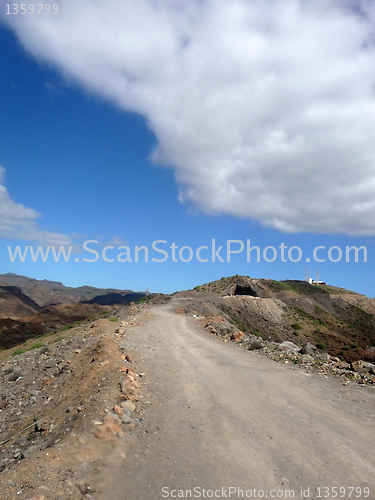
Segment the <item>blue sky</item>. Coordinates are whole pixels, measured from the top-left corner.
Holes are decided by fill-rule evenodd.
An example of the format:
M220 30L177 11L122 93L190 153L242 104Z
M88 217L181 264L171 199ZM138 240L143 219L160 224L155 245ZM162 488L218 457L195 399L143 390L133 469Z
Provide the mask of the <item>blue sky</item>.
M256 2L167 2L156 12L149 0L117 3L118 15L108 14L101 2L74 4L61 0L56 16L4 15L6 2L0 2L0 157L1 173L0 273L13 272L37 278L61 281L68 286L86 285L168 292L192 287L220 277L235 274L278 279L304 279L306 264L313 278L318 268L321 280L374 297L375 170L374 109L375 57L373 48L362 45L374 31L374 9L365 1L361 15L339 9L334 1L296 8L299 2L288 0L282 13L277 3L270 2L266 11ZM226 240L249 240L258 247L300 246L304 257L298 262L281 262L280 251L275 262L246 262L246 252L226 258ZM74 245L70 262L10 261L7 246ZM154 240L166 240L167 262L153 262L151 249L148 262L117 262L118 246L151 246ZM199 262L195 257L189 262L172 262L170 246L209 247L201 252L210 262ZM106 255L116 261L84 262L83 241L97 239L96 251L112 245ZM367 246L367 262L345 262L346 245ZM341 247L345 257L339 262L330 262L326 253L331 246ZM212 239L224 249L220 254L225 262L211 262ZM313 249L317 246L327 247L318 254L327 262L312 262Z

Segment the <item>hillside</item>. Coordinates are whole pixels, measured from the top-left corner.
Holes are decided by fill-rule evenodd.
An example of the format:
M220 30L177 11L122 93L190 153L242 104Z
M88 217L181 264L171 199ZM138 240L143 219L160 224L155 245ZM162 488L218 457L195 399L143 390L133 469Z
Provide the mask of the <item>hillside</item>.
M215 323L225 322L232 326L225 329L217 327L226 334L232 333L236 329L246 334L253 334L261 339L278 342L291 341L300 346L309 341L325 352L349 362L360 359L371 361L375 361L375 300L345 289L323 285L312 285L303 281L278 281L266 279L254 279L237 275L197 286L193 290L177 293L176 297L189 297L191 301L188 307L189 312L207 318Z
M0 285L18 287L22 293L32 299L37 304L42 307L55 304L84 302L99 303L105 305L109 304L105 301L105 296L109 294L117 294L117 298L120 298L120 303L127 304L135 299L131 296L127 298L126 295L135 293L132 290L102 289L89 286L73 287L65 287L62 283L53 281L43 280L39 280L11 273L6 274L0 274ZM139 292L139 298L146 295L145 293ZM98 297L102 297L101 301Z
M66 287L61 283L47 280L38 280L10 273L0 275L0 349L7 349L15 346L29 339L53 332L78 322L112 312L114 305L126 305L145 297L145 293L128 290L106 289L84 286L76 288Z
M67 330L87 319L94 319L111 313L114 309L112 306L102 306L98 304L63 304L44 308L39 312L28 317L23 317L19 319L3 318L0 319L0 350L11 348L33 338L43 336L44 334L53 333L61 329Z
M38 312L42 309L41 307L26 295L22 293L21 289L15 286L0 286L0 318L8 318L15 319L29 316Z

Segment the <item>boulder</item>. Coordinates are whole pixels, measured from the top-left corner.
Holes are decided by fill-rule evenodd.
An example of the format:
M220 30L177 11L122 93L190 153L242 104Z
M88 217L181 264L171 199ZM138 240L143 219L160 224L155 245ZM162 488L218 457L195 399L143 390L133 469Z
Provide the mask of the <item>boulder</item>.
M363 361L364 360L359 360L351 363L351 367L350 365L351 370L361 374L368 372L369 372L375 368L375 365L371 363Z
M288 341L285 341L278 345L279 350L283 351L289 354L296 354L300 351L300 347L296 345L292 342Z
M236 341L237 342L238 342L244 339L244 333L242 331L238 330L231 335L231 339Z
M300 351L301 354L313 356L315 354L314 351L316 350L316 346L310 343L311 342L306 342L303 346Z

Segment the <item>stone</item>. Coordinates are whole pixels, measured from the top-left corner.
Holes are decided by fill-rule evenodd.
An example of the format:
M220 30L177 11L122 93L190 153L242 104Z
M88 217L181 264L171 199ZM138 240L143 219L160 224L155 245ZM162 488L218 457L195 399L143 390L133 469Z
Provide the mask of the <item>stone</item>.
M296 354L300 351L300 347L299 347L292 342L288 341L285 341L278 345L279 350L286 352L290 354Z
M231 339L236 341L237 342L238 342L244 339L244 333L242 331L238 330L231 335Z
M110 441L116 438L117 433L121 432L120 426L110 422L105 422L104 424L100 426L96 426L93 431L93 435L99 439Z
M45 496L43 495L36 495L31 498L29 499L32 500L45 500Z
M300 352L302 354L313 356L316 349L316 346L310 343L311 342L306 342L301 349Z
M350 364L346 362L342 361L341 361L337 364L337 368L342 369L348 369L350 368Z
M0 400L0 408L1 410L5 409L8 405L7 401L5 400Z
M2 472L6 467L9 462L9 459L5 458L0 461L0 472Z
M131 423L131 419L128 415L124 415L124 413L121 417L121 420L123 424L127 424Z
M352 371L362 374L368 372L372 369L375 368L375 365L371 363L363 361L364 360L359 360L351 363L350 367Z
M117 405L115 405L114 408L114 413L120 417L124 415L124 413L122 409Z
M130 384L136 388L139 388L139 384L137 380L132 376L128 374L127 376L126 374L125 380Z
M120 404L121 408L126 409L127 409L131 412L133 412L136 408L136 406L130 401L125 401Z
M138 401L138 396L135 388L125 380L124 379L121 383L121 390L122 392L128 400L133 401Z
M8 378L8 381L14 381L18 380L18 378L22 376L22 370L18 369L14 369L10 374Z
M302 362L303 361L306 362L310 362L314 361L314 359L311 355L307 354L302 354L300 358Z

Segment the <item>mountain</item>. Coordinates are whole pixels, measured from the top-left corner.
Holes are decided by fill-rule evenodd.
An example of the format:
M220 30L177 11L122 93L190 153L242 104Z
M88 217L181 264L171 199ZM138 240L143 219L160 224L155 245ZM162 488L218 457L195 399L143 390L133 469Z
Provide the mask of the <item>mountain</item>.
M0 318L8 318L15 319L29 316L36 313L42 309L39 305L22 292L20 288L15 286L0 286Z
M245 333L252 333L264 339L280 342L287 340L301 346L308 341L318 346L322 351L350 362L359 359L375 362L375 300L345 289L326 285L314 285L307 282L294 280L280 281L265 279L254 279L237 275L201 285L192 290L176 293L176 297L191 298L187 310L193 314L203 317L203 321L215 323L214 329L220 331L220 323L232 325L232 329L240 330Z
M43 280L39 280L11 273L0 274L0 285L7 286L14 286L19 288L23 294L27 296L38 305L42 307L56 304L85 302L88 303L97 297L103 297L91 303L105 303L104 297L109 294L118 294L119 303L129 303L134 299L130 297L125 298L126 295L136 293L131 290L106 289L102 289L89 286L73 287L65 287L62 283L53 281ZM146 296L146 293L138 292L137 294L138 298ZM113 295L111 304L115 303Z

